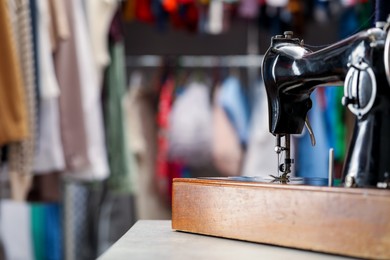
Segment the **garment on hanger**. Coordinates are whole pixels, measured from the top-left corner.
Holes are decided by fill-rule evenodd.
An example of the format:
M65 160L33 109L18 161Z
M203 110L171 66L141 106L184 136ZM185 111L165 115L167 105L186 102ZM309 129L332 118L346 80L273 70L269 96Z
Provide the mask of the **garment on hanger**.
M123 5L122 6L122 16L124 20L124 21L129 22L135 20L136 18L135 14L136 10L136 5L137 1L135 0L133 1L125 1Z
M34 171L38 173L43 173L63 170L65 166L61 136L61 130L59 122L59 108L58 99L60 92L58 83L54 69L52 54L52 48L50 44L50 32L51 20L49 8L47 0L37 1L37 14L39 15L38 24L38 34L39 54L38 59L40 86L40 96L41 100L40 107L40 124L41 134L39 137L37 151L34 164Z
M37 151L35 155L34 162L34 172L38 174L46 174L55 171L61 171L65 169L65 164L63 151L62 144L60 136L60 123L58 102L58 98L52 98L48 99L42 99L40 105L40 130L40 134L37 146Z
M266 0L266 2L268 6L277 7L283 7L287 6L287 5L289 1L290 0Z
M59 260L63 259L63 252L62 243L63 237L61 208L58 203L45 203L44 214L45 212L44 218L45 222L44 231L44 239L45 251L46 259Z
M220 87L217 88L214 94L215 95L213 105L213 130L212 151L213 163L220 173L225 176L236 176L241 174L241 170L243 157L243 152L238 135L228 117L226 113L221 105L218 101L220 97Z
M70 31L68 18L66 12L65 4L63 0L49 0L49 6L52 20L50 34L52 49L53 52L57 50L59 42L69 39L70 35Z
M277 165L278 165L276 153L274 152L275 142L274 136L269 132L268 109L268 103L264 83L261 81L255 85L254 92L254 104L251 118L247 152L244 159L242 175L247 176L252 176L269 177L269 175L277 175ZM294 147L291 150L293 155Z
M120 30L120 26L119 13L117 13L110 27L110 45L111 63L108 67L106 76L105 91L104 89L105 97L104 106L106 137L109 166L111 174L108 180L110 187L113 191L127 193L135 192L136 182L136 172L133 154L129 152L126 120L124 112L124 101L126 90L126 82L125 70L123 34Z
M176 29L184 29L190 32L194 32L198 31L199 23L199 9L195 3L189 3L187 4L179 4L177 10L174 12L170 12L170 22L172 27Z
M33 64L34 68L33 73L34 71L35 88L36 96L35 94L36 108L37 121L36 128L36 133L37 137L35 141L37 141L40 133L40 116L39 118L40 112L40 81L39 74L40 76L39 65L39 55L38 32L38 13L36 0L29 0L30 13L32 38L33 54Z
M162 5L167 12L176 12L178 8L178 4L179 4L177 0L161 0L162 4Z
M39 50L38 63L40 74L40 96L41 100L40 105L40 133L37 145L37 150L34 162L34 171L38 173L43 173L63 170L65 166L63 150L61 139L61 134L58 98L60 93L59 87L54 69L52 51L50 44L49 32L51 19L47 0L37 1L37 14L39 15L38 24L38 36Z
M249 102L245 94L240 82L238 78L234 76L230 76L224 80L221 86L221 91L219 95L218 103L222 106L234 128L235 129L240 141L240 144L246 147L249 131L250 113Z
M64 259L89 259L93 258L88 251L88 242L89 242L87 234L87 204L88 188L83 184L76 181L65 181L63 189L63 211L64 243Z
M241 0L240 3L239 12L240 16L245 18L252 19L257 17L259 8L258 7L258 0Z
M327 137L324 113L324 108L320 102L323 97L321 92L317 89L312 93L311 98L313 102L312 108L309 110L308 115L316 140L316 144L313 148L308 131L305 129L302 135L297 140L297 149L296 172L298 177L311 177L328 178L328 170L329 142Z
M157 126L157 147L156 170L156 178L157 188L159 193L162 200L169 203L169 201L166 195L170 185L169 180L168 156L169 146L168 134L169 128L169 117L171 110L173 99L173 95L175 84L174 80L169 74L167 78L162 84L162 85L158 103L158 111L156 116Z
M28 203L29 210L31 215L29 220L31 224L31 228L28 235L32 240L31 246L33 247L34 257L31 259L48 259L59 260L63 258L62 243L62 233L61 216L60 205L56 203Z
M202 82L193 81L186 86L182 94L178 96L173 104L172 109L169 115L169 122L168 135L169 159L173 161L179 160L188 166L199 166L206 165L211 162L211 151L212 129L212 118L209 94L210 90L209 86Z
M223 5L224 5L223 1L211 1L209 9L208 22L208 33L213 34L218 34L222 32L223 30Z
M34 259L44 259L45 257L45 246L44 231L43 233L44 227L44 208L43 204L37 203L31 205L31 210L30 208L31 216L31 234L33 245Z
M69 177L93 181L106 179L109 173L103 121L101 97L101 88L99 85L99 77L92 52L90 35L88 31L86 16L83 10L82 2L78 0L73 0L73 4L74 34L76 50L76 58L79 71L80 87L81 92L82 112L84 115L86 136L87 152L89 164L85 169L74 171L69 171Z
M0 223L1 235L3 246L5 251L6 259L23 259L27 260L32 259L39 259L34 257L33 238L31 234L30 209L28 204L23 202L16 202L8 200L2 200L0 204L0 210L1 214Z
M138 166L137 186L138 186L136 201L136 213L138 219L171 219L170 208L162 204L156 186L155 179L156 145L157 136L154 107L154 98L153 94L146 84L144 76L139 72L132 72L130 79L129 89L126 98L126 113L127 117L130 146L131 151L135 154Z
M39 40L38 40L40 52L39 53L40 79L40 94L42 99L59 98L60 91L56 75L54 69L52 54L53 46L52 48L50 37L50 32L52 24L52 19L49 8L48 0L41 0L37 1L37 5L39 14Z
M107 36L109 32L109 28L114 15L118 5L118 0L86 0L86 16L88 20L88 29L90 36L95 64L97 72L98 78L98 86L101 87L104 73L104 68L109 64L110 60ZM135 2L134 0L126 2Z
M334 148L334 158L336 162L341 162L345 159L347 142L346 137L345 109L345 108L341 103L342 98L344 94L344 89L341 87L329 87L324 89L325 98L326 104L326 108L324 111L326 122L326 134L327 132L330 147Z
M61 134L65 160L66 164L66 169L70 171L75 171L84 169L90 164L87 149L87 140L85 126L85 117L82 106L81 87L79 67L77 60L75 32L75 22L73 8L73 1L65 1L65 9L69 24L69 29L71 36L68 40L60 42L57 50L55 54L55 58L56 72L61 90L61 94L59 99L60 111L60 120Z
M167 28L169 18L169 14L168 13L164 8L162 4L161 0L151 0L151 8L155 23L156 23L157 29L161 31L165 31Z
M12 35L12 26L9 14L7 1L1 1L0 6L0 32L3 38L0 42L0 48L2 51L2 57L0 60L0 114L1 121L0 128L0 146L13 142L24 140L29 135L27 111L25 103L25 93L23 87L22 76L18 59L15 41L14 37Z
M138 20L145 22L152 22L155 20L154 15L152 11L152 2L155 0L135 0L135 15ZM130 4L129 7L127 8L131 8Z
M15 142L9 145L8 150L8 170L11 186L11 197L16 200L25 200L31 184L33 161L34 157L37 125L38 121L37 116L36 97L37 95L35 83L34 64L33 47L30 8L28 0L21 0L16 2L13 2L15 6L12 10L14 33L17 45L19 62L21 68L27 113L29 133L28 137L24 140L20 142Z

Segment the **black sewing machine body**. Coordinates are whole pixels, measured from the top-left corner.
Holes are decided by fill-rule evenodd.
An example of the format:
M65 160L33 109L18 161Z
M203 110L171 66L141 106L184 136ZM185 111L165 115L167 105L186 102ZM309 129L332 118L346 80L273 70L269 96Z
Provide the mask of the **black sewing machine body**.
M358 33L344 40L312 53L299 39L292 38L292 32L287 32L283 35L273 37L270 47L265 55L263 63L263 76L268 98L269 114L269 129L271 133L277 136L277 141L282 135L289 138L289 134L297 134L301 133L305 124L312 136L310 125L307 118L307 113L312 105L310 95L316 87L344 82L344 96L342 102L356 117L355 128L350 142L343 173L344 184L348 187L388 187L390 182L390 107L389 64L389 40L387 36L388 23ZM279 139L275 151L281 150L278 145ZM286 165L291 161L288 157ZM314 145L314 135L312 140Z

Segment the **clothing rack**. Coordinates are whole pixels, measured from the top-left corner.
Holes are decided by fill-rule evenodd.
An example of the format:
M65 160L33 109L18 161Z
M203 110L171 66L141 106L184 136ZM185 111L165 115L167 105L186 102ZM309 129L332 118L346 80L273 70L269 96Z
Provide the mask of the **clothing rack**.
M256 68L260 68L262 64L263 59L263 55L250 54L246 55L228 55L224 56L202 55L185 55L171 56L149 55L140 55L134 56L130 55L126 57L126 67L157 67L163 64L164 59L168 59L172 58L173 60L177 61L177 65L181 67L202 67L206 68L213 67L235 67Z

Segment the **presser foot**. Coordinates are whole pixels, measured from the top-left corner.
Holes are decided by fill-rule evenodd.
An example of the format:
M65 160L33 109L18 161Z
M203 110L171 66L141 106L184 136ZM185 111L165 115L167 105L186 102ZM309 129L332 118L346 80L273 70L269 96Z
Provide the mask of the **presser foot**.
M290 175L289 177L288 173L284 173L280 176L269 175L274 179L270 182L273 183L278 182L282 184L286 184L290 182Z

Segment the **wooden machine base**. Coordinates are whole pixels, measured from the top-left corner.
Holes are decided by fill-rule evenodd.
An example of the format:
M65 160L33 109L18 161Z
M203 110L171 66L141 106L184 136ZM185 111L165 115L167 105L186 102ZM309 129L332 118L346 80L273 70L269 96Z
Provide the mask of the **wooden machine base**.
M276 245L363 258L390 259L390 191L375 189L351 189L338 187L324 187L272 184L223 180L193 179L175 179L173 183L172 226L174 230Z

